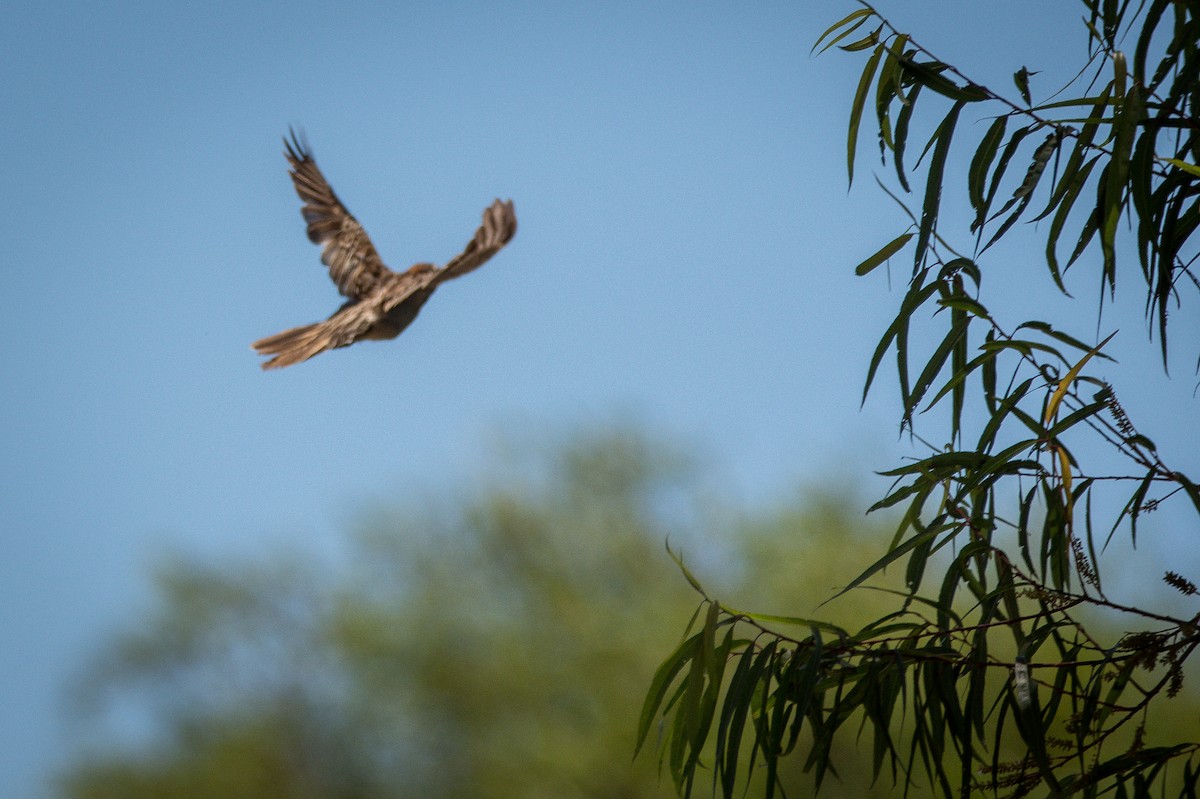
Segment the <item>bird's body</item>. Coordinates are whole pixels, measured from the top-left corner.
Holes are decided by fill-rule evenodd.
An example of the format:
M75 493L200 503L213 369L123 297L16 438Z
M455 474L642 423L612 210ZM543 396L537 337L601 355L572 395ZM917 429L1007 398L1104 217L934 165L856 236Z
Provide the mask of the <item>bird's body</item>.
M363 228L337 198L316 165L304 141L293 132L291 142L285 139L286 153L296 191L305 204L302 209L310 240L323 246L322 258L340 292L349 299L339 310L323 322L290 329L255 342L252 347L262 355L274 356L261 365L265 369L284 367L306 360L326 350L347 346L359 340L396 338L414 319L439 284L478 268L509 241L517 230L513 203L496 200L483 214L483 223L463 252L439 268L429 263L418 263L400 274L384 266Z

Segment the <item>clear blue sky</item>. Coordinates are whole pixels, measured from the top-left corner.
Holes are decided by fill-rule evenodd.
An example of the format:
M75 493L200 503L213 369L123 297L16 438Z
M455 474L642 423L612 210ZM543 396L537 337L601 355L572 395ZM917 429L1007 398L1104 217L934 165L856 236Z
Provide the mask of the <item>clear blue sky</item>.
M556 430L628 413L698 443L727 470L732 494L753 502L778 496L834 459L864 475L890 464L897 450L891 388L858 410L865 364L896 299L881 279L855 280L851 268L903 226L862 165L860 185L847 195L843 155L847 104L863 62L840 54L809 58L815 36L854 6L847 0L810 2L526 3L93 3L16 0L0 16L0 139L5 190L0 203L0 361L2 402L0 488L0 796L38 797L45 771L71 743L62 688L116 625L136 616L153 559L176 549L234 553L293 538L318 546L378 499L442 489L480 468L489 436L501 429ZM281 372L263 374L248 344L257 337L328 316L339 300L305 235L279 142L289 123L304 125L324 173L393 268L456 254L493 197L514 198L521 228L514 242L484 269L443 287L401 339L340 350ZM1004 84L1014 69L1082 50L1078 3L893 3L880 4L928 45Z

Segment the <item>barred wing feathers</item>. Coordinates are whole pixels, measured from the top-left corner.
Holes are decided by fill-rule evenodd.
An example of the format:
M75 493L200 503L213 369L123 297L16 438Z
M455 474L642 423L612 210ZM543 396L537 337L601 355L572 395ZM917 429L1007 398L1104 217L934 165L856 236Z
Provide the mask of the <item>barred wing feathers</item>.
M367 295L389 271L382 261L364 229L340 201L320 171L303 136L291 130L291 141L285 140L285 155L291 167L290 173L297 193L305 203L301 211L307 225L309 240L323 247L321 257L340 293L351 299L359 299Z

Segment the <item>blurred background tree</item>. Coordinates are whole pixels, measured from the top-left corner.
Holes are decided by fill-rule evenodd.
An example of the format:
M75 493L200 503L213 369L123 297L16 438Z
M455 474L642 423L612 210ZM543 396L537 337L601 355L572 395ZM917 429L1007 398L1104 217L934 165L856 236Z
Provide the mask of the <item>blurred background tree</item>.
M581 433L554 447L508 447L475 489L455 489L454 498L378 509L357 533L347 536L346 557L336 564L298 550L278 552L251 564L175 559L157 572L157 604L99 656L81 680L79 694L102 733L61 776L62 795L76 799L192 799L240 797L352 798L399 797L640 797L672 795L673 789L651 758L631 759L631 743L644 686L656 667L662 641L678 634L678 621L696 602L663 548L664 542L698 556L697 569L730 596L758 607L813 608L853 575L859 550L885 532L862 519L860 502L829 487L798 493L794 504L754 513L736 510L694 455L628 427ZM881 597L863 595L849 612L867 617L885 607ZM107 732L138 719L141 744ZM867 792L870 771L848 769L848 786ZM847 764L859 758L851 742L844 753Z

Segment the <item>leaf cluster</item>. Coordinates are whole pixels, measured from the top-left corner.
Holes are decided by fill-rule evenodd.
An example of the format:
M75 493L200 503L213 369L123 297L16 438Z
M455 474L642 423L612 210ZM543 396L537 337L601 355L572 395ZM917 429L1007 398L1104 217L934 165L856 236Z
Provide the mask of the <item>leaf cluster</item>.
M852 182L864 120L873 118L880 154L894 169L895 190L880 182L911 223L855 269L863 276L911 248L911 278L867 366L864 400L890 352L900 393L900 425L920 447L922 454L888 471L893 486L870 510L894 509L902 515L886 551L842 592L869 589L888 567L904 576L893 610L854 632L826 622L740 612L704 595L697 627L663 663L646 698L638 737L643 744L656 717L667 725L661 754L682 795L691 794L700 771L710 768L714 791L731 798L751 771L763 767L767 797L782 788L775 776L792 752L819 785L835 770L833 743L839 732L870 738L874 778L947 797L979 793L1144 796L1171 789L1193 796L1200 781L1200 742L1188 730L1151 725L1184 686L1184 664L1200 644L1200 610L1151 609L1116 599L1101 561L1120 530L1136 545L1140 521L1169 499L1181 499L1184 513L1200 519L1200 485L1163 461L1153 440L1138 430L1097 368L1116 333L1090 341L1037 318L1006 323L990 309L983 288L986 268L1018 221L1049 220L1044 247L1049 284L1067 295L1067 271L1090 264L1099 278L1101 304L1117 290L1117 261L1133 251L1146 287L1146 306L1166 367L1168 308L1181 304L1182 288L1200 286L1193 273L1200 211L1200 2L1085 0L1089 58L1075 80L1044 100L1025 65L1014 73L1015 99L971 79L864 4L824 32L813 50L839 49L866 58L850 107L846 161ZM971 115L989 122L963 160L970 247L956 247L943 219L944 192ZM925 415L945 422L945 445L935 446L916 434L916 421ZM911 167L910 134L925 117L933 130ZM1195 595L1190 576L1171 570L1162 579L1185 598ZM1080 81L1088 86L1074 98L1056 99ZM1102 451L1125 470L1097 466ZM1069 257L1059 261L1060 240L1073 240ZM930 320L943 330L924 344Z

